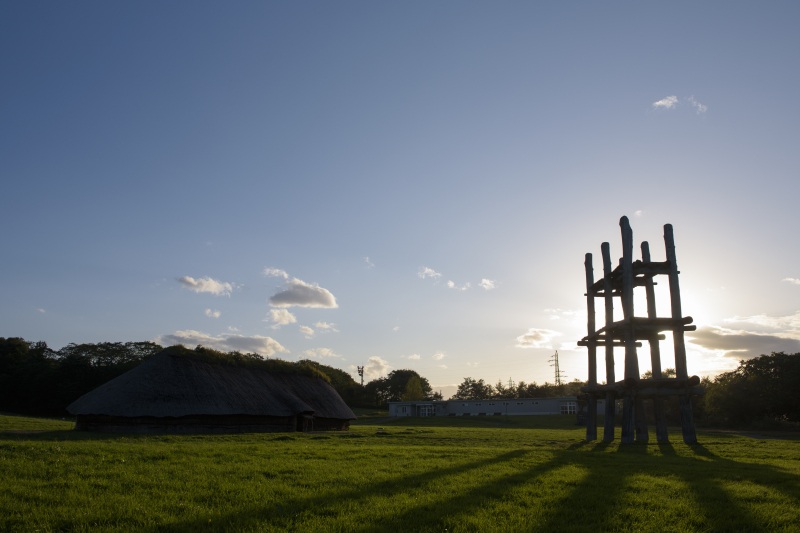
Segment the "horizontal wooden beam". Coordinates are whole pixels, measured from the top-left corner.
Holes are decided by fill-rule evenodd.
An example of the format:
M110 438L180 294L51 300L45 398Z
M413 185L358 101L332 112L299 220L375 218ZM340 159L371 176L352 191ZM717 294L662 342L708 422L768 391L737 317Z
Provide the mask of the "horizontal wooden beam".
M609 340L604 337L600 338L595 338L591 339L585 338L577 343L578 346L588 346L592 345L597 346L606 346L610 345L613 347L619 347L623 348L627 345L623 342L618 340L613 339ZM635 342L635 347L641 347L644 345L640 342ZM664 340L666 336L660 335L661 339L659 340Z

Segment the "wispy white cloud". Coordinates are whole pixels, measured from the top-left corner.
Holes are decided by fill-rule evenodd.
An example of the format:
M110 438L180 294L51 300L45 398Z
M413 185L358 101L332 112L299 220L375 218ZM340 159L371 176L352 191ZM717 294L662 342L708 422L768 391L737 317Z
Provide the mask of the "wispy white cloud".
M447 283L447 287L454 290L463 291L469 290L471 288L471 284L468 282L461 286L457 285L454 281L448 279Z
M229 296L234 289L234 284L227 282L222 282L209 277L196 278L189 276L184 276L177 279L186 288L198 293L207 293L219 296Z
M422 279L432 279L437 280L441 277L441 273L438 272L431 268L427 267L421 267L418 273L418 277Z
M675 95L671 95L654 102L651 104L652 108L657 109L671 110L676 108L682 103L688 103L695 112L699 115L706 113L709 107L697 100L693 95L686 98L679 98Z
M269 320L273 323L272 328L276 329L282 326L296 323L297 321L296 316L286 309L271 309L269 314L270 314Z
M367 255L363 259L364 262L367 267L371 269L375 267L375 265L370 259Z
M772 316L762 314L743 317L739 316L728 318L723 321L730 328L757 332L758 333L768 333L797 338L800 338L800 310L790 315Z
M408 356L407 355L407 359L412 360L420 360L421 358L422 357L418 354L412 354Z
M264 275L268 277L277 277L285 279L289 277L287 272L281 269L268 267L263 270Z
M315 334L315 330L312 328L308 326L301 326L300 325L299 330L306 338L313 338Z
M315 283L308 283L297 278L286 279L285 288L268 299L272 307L296 307L319 308L337 308L338 306L334 295L328 290Z
M392 329L393 332L398 332L400 330L400 326L394 326Z
M516 346L522 348L548 348L552 347L552 342L554 338L561 335L561 333L547 329L531 328L524 334L516 338L517 343Z
M204 312L205 316L211 318L217 319L221 316L221 312L218 310L213 310L209 308L206 308Z
M429 267L421 267L417 274L420 279L430 279L438 282L443 277L442 273L435 270ZM460 284L452 280L447 280L445 286L449 289L459 291L466 291L472 288L472 282L467 282ZM497 285L495 280L483 277L477 285L487 291L495 289Z
M782 280L783 282L787 282L791 284L798 285L800 285L800 279L798 278L787 277Z
M496 288L496 281L494 280L489 279L485 278L482 278L479 284L479 286L485 290L492 290Z
M664 109L671 109L675 108L678 104L678 97L673 95L672 96L668 96L652 103L652 107L659 109L659 108Z
M319 330L329 332L339 332L339 331L336 327L336 325L332 323L324 322L320 321L315 323L315 327Z
M563 320L561 319L572 321L576 320L580 316L584 316L584 311L568 310L557 308L547 308L542 311L548 314L551 320Z
M36 308L36 312L41 313L39 314L44 314L46 313L46 309L42 308Z
M695 99L694 96L691 96L687 99L690 104L695 110L697 114L704 114L709 108Z
M642 217L644 213L644 211L642 210L637 210L634 212L634 216L638 218Z
M303 357L308 358L341 358L343 357L335 353L332 349L328 348L315 348L313 349L305 350L302 354Z
M259 354L264 357L269 357L277 353L288 353L287 349L278 342L270 337L258 336L245 336L233 334L215 336L195 330L181 330L171 334L163 335L154 340L158 345L169 346L179 344L191 348L200 345L223 352L236 351Z
M385 376L391 368L391 365L385 360L377 356L371 356L364 367L364 375L371 379L379 378Z
M437 352L431 357L435 360L439 361L445 358L446 356L447 355L443 352Z

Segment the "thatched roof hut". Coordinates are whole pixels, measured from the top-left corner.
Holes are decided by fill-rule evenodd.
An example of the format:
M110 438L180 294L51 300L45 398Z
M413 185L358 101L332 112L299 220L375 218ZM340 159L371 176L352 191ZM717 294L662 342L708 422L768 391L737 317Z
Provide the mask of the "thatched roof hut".
M84 395L68 406L68 411L77 416L76 430L131 432L205 433L275 431L346 430L355 415L329 383L313 369L281 361L257 361L252 358L235 358L200 348L194 351L181 347L172 347L160 352L138 366Z

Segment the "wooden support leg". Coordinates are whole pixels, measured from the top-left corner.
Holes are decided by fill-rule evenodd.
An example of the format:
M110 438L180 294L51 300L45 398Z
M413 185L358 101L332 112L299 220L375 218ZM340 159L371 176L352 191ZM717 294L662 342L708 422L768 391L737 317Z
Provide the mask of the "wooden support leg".
M684 443L689 444L697 444L697 439L693 416L691 397L687 395L680 396L681 425Z
M667 443L669 442L664 399L658 397L653 399L653 403L654 415L656 423L656 435L658 443Z
M587 423L586 430L586 441L593 441L597 440L597 397L591 396L588 401Z
M669 274L669 286L671 301L672 318L676 320L682 319L682 315L680 293L673 230L671 224L665 224L664 229L664 236L667 259L670 265ZM691 399L688 394L680 397L681 423L684 443L695 444L697 440L693 417ZM680 379L687 379L688 377L684 332L682 328L678 327L673 330L673 339L675 354L676 376Z
M649 436L646 418L646 413L644 407L644 401L637 396L634 401L635 434L636 443L647 444L649 440Z
M622 428L621 429L621 443L626 444L634 443L635 439L634 422L634 400L633 393L629 392L625 392L623 399Z
M603 442L610 442L614 440L614 434L616 411L616 399L613 393L607 393L605 400L604 425Z
M665 415L665 406L663 398L657 397L653 399L653 408L656 425L656 434L657 442L662 443L668 443L668 433ZM659 340L651 336L649 343L651 357L652 377L659 380L662 376ZM644 278L645 286L648 318L653 319L657 319L657 312L655 299L654 284L652 276L647 276ZM641 242L642 261L647 264L651 262L650 251L648 241Z

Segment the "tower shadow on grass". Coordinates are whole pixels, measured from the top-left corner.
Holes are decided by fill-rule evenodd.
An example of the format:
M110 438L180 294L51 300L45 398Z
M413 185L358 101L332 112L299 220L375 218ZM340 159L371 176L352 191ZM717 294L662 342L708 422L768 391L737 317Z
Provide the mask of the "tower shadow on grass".
M612 443L600 443L587 450L586 445L578 443L562 450L554 450L550 459L541 462L530 450L516 450L446 468L412 474L304 498L293 498L232 513L214 519L235 529L297 529L299 518L311 516L326 517L333 530L343 530L334 524L342 509L356 508L371 498L398 498L413 492L417 496L401 512L388 516L370 517L372 521L347 529L364 533L383 531L439 531L457 529L473 530L479 527L470 521L476 514L498 512L495 530L522 531L603 531L635 528L631 522L637 513L636 498L641 483L675 479L681 492L673 497L683 498L694 511L690 517L675 515L673 525L676 529L766 531L765 524L729 492L726 486L732 479L774 489L800 507L800 490L796 477L775 467L720 458L701 445L692 445L692 456L680 455L670 444L621 446L614 452ZM585 474L579 481L570 481L558 487L566 494L557 498L530 496L524 494L541 494L540 486L551 486L562 468L577 469ZM444 494L437 486L447 477L478 475L483 481L469 484L469 488ZM158 531L208 529L208 524L199 519L159 526ZM510 504L516 506L514 518L498 511ZM512 475L498 475L491 469L517 468ZM656 501L646 512L666 512ZM659 453L649 454L649 448L657 448Z

